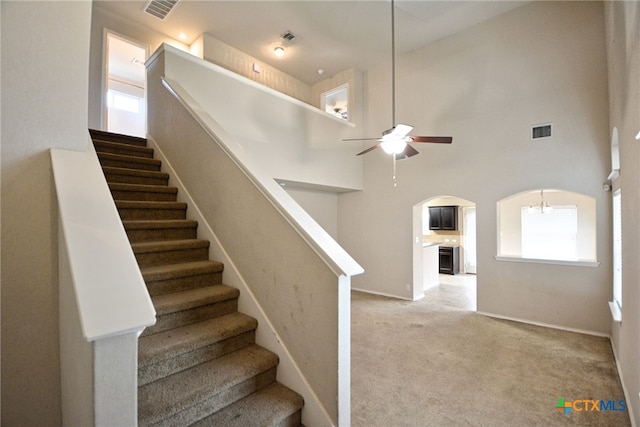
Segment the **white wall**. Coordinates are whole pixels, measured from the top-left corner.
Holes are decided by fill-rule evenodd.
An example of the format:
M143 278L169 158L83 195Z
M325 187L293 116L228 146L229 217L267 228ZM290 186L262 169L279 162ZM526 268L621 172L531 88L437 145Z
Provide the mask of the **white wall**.
M205 33L202 37L202 57L206 60L216 64L264 85L278 90L288 95L307 103L312 103L311 96L311 86L299 80L292 77L272 66L256 59L246 54L231 46L226 44L210 35ZM259 66L260 72L254 72L254 65Z
M285 189L290 196L334 239L338 241L338 226L337 222L338 214L338 193L334 192L306 189L289 185L285 185Z
M278 180L310 184L334 191L358 189L362 186L362 158L354 156L362 145L358 142L345 142L341 140L353 135L356 130L352 125L305 103L196 57L173 49L167 49L165 76L178 82L195 100L233 139L233 145L228 148L249 165L249 169L263 171L266 175Z
M640 176L638 168L640 164L640 142L634 139L640 129L640 2L605 2L607 36L607 61L609 72L609 102L610 120L609 134L611 135L615 126L618 130L618 135L621 165L621 176L614 184L614 188L620 188L622 192L622 223L623 231L622 244L623 306L621 323L612 322L611 329L612 342L629 408L636 425L640 425L640 266L637 261L640 257L640 243L638 223L638 212L640 208ZM609 300L612 296L610 291Z
M451 194L476 202L478 238L478 311L606 334L609 330L608 300L611 293L611 222L609 193L602 192L602 183L609 172L607 89L603 5L595 2L534 2L478 26L397 58L397 121L414 125L416 135L453 135L453 145L414 144L421 154L398 164L398 187L393 188L391 159L379 151L365 155L363 192L339 195L339 241L361 264L367 273L353 279L353 287L411 299L403 284L412 282L412 206L437 195ZM496 202L508 195L533 188L557 187L595 197L598 211L598 268L589 268L500 262L496 260ZM368 131L375 135L386 128L391 116L389 64L368 71L366 79ZM529 138L531 124L554 122L555 138L534 143Z
M49 148L84 150L88 141L87 122L87 98L91 2L6 2L1 3L2 77L2 161L1 166L2 244L2 425L60 426L61 422L58 328L57 216L51 176Z

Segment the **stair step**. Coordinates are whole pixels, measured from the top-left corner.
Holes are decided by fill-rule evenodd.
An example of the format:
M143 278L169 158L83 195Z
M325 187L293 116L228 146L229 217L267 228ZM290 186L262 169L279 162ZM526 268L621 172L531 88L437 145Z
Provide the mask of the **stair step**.
M167 240L188 239L195 239L197 236L197 229L198 225L197 221L189 220L130 220L122 222L131 243L139 242Z
M150 294L152 296L162 295L209 286L222 283L222 273L224 269L224 265L218 261L205 261L166 265L141 268L141 272Z
M109 187L114 200L126 200L149 201L166 201L175 202L177 197L178 188L158 185L127 184L129 183L108 183Z
M114 133L100 130L89 129L90 134L93 141L99 140L115 142L126 144L147 147L147 139L139 137L121 134Z
M117 167L153 171L160 171L161 167L161 160L149 159L140 157L97 152L97 156L102 166Z
M204 261L209 259L209 241L196 239L187 239L185 240L173 240L149 242L139 242L131 244L135 256L138 262L139 267L144 267L167 264L177 264L185 262L200 261Z
M139 339L138 370L138 384L143 385L221 356L255 343L255 330L257 326L257 321L250 317L236 312L233 313L148 336L144 336Z
M193 424L189 427L205 427L216 426L235 427L260 426L297 427L301 425L301 411L304 401L302 397L290 389L277 382L268 385L244 398L230 405L216 413Z
M232 313L237 309L239 291L235 288L224 285L215 285L175 293L152 296L152 301L155 308L157 317L156 324L145 329L142 335L147 336L179 327Z
M134 156L146 158L154 158L154 149L143 146L134 145L125 143L115 142L104 140L93 140L93 142L96 152L103 153L107 153Z
M279 358L273 353L256 345L252 345L216 359L139 387L138 397L139 405L139 422L141 426L154 424L171 426L180 425L188 425L209 416L217 411L275 381L276 369Z
M168 185L169 174L163 172L151 171L147 171L118 167L103 166L102 169L108 183L125 183L136 184L159 185Z
M116 200L115 203L122 220L159 220L182 219L186 219L186 211L187 207L186 203L176 202L131 201L124 201Z

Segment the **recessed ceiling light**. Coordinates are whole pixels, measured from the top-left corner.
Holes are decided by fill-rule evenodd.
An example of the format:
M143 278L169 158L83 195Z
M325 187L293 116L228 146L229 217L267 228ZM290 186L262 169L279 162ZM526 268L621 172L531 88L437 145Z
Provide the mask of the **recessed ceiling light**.
M320 76L321 75L324 73L324 69L318 69L317 72Z
M277 46L274 50L274 54L279 57L282 57L285 53L285 52L284 48Z
M187 36L185 33L181 33L177 36L182 40L186 40Z

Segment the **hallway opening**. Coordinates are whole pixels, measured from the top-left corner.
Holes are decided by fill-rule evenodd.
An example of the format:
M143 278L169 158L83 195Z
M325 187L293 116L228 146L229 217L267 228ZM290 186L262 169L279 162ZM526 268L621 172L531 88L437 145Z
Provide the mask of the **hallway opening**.
M476 207L474 202L454 196L435 196L417 203L413 208L413 227L414 235L413 256L414 300L422 299L427 295L437 301L442 299L443 304L457 306L464 309L476 311L477 264L476 249Z

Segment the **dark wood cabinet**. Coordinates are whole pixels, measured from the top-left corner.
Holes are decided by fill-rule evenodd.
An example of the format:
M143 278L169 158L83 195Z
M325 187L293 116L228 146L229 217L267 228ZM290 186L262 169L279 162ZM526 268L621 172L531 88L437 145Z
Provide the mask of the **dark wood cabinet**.
M453 247L439 246L439 273L444 274L448 274L453 275L459 273L459 247Z
M458 206L437 206L435 207L429 207L429 230L458 230Z

